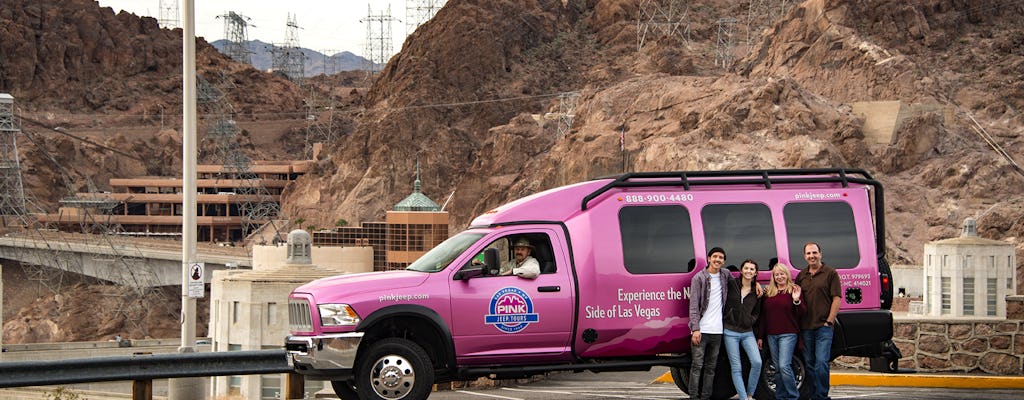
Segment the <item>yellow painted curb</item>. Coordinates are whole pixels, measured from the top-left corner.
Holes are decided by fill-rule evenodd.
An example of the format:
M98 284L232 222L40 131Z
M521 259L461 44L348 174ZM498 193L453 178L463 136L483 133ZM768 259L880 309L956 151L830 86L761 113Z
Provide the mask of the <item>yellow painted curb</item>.
M653 383L674 383L674 379L672 377L670 372L667 372L662 375L651 382Z
M1024 377L963 375L910 374L875 374L865 373L861 374L833 373L830 378L831 385L840 386L844 385L857 386L921 387L938 388L996 389L1024 389Z
M911 374L833 373L830 376L830 384L835 386L910 387L949 388L984 389L1024 389L1024 377L994 376L959 375ZM674 381L670 373L666 372L651 383L673 383Z

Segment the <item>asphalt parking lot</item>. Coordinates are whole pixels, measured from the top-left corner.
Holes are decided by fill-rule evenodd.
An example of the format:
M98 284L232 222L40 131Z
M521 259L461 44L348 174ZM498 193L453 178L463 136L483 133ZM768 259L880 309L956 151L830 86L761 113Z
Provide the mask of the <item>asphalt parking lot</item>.
M554 374L535 382L507 384L502 387L482 389L472 388L438 391L429 396L431 400L499 399L510 400L622 399L684 399L689 398L670 381L663 378L666 369L657 369L646 372L608 373L596 374L587 372ZM832 399L885 399L914 400L937 399L1016 400L1024 398L1024 377L1000 377L924 374L884 374L865 372L833 373L833 387L830 393Z

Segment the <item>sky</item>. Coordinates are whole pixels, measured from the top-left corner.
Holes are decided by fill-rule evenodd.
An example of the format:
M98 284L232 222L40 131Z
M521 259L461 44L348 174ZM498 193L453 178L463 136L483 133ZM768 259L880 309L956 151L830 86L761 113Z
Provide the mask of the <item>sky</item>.
M248 18L247 34L249 40L259 40L266 43L284 43L289 13L293 14L299 28L298 34L299 46L318 51L330 50L330 54L346 51L363 56L367 32L367 25L359 21L369 16L368 5L373 15L385 14L390 6L390 15L397 20L392 23L392 54L399 52L406 35L406 0L292 0L288 1L246 0L194 0L195 24L196 35L205 38L208 43L225 38L224 19L217 17L231 11ZM161 6L171 10L176 2L179 10L184 0L98 0L100 6L113 8L115 14L123 10L142 16L148 16L159 19ZM412 5L430 3L442 5L444 0L411 1Z

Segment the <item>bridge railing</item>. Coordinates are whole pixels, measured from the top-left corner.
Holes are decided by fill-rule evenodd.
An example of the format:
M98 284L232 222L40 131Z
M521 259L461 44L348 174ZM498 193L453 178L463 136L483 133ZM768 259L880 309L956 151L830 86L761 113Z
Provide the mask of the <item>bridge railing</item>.
M118 381L135 381L134 387L150 387L154 379L283 373L293 372L286 350L271 350L189 353L144 354L56 360L0 362L0 388L61 385L80 383ZM302 398L302 378L291 373L283 399ZM150 390L134 390L133 399L144 400L152 396ZM292 393L297 393L297 397L291 397Z

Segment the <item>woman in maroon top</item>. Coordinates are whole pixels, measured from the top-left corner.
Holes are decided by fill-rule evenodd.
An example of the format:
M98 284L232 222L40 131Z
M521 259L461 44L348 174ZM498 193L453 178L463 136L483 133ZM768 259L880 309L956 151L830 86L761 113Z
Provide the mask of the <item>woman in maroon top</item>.
M799 396L792 368L792 359L800 330L800 320L806 309L802 299L801 288L793 283L790 268L783 264L776 264L772 270L772 277L763 302L759 327L759 334L758 345L763 347L763 339L767 337L772 360L776 368L776 373L774 378L776 386L775 393L776 400L797 400Z

